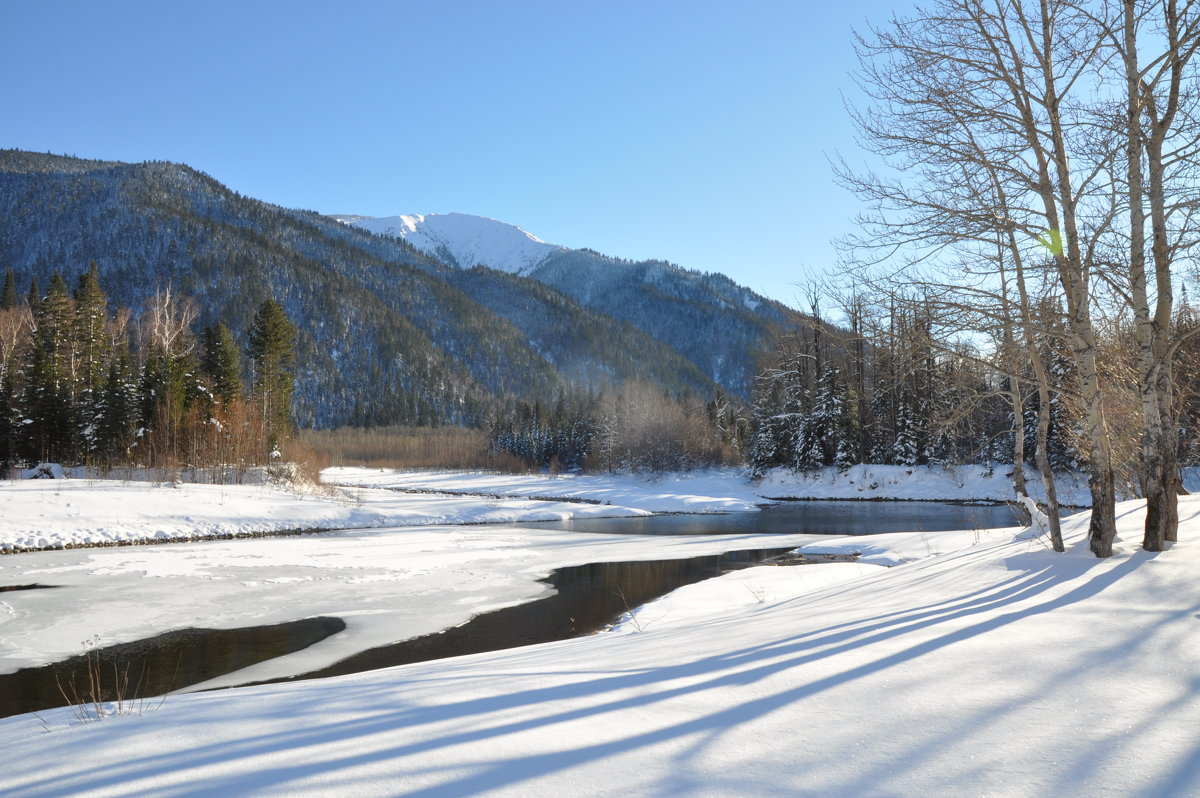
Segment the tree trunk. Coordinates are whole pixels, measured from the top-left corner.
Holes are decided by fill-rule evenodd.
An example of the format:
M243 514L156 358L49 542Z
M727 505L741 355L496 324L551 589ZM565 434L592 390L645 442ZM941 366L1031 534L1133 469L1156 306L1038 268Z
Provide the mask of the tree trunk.
M1050 464L1047 449L1051 411L1049 390L1043 374L1039 380L1039 411L1037 441L1035 456L1044 491L1047 517L1053 550L1057 552L1065 552L1065 547L1061 533L1060 513L1055 480Z

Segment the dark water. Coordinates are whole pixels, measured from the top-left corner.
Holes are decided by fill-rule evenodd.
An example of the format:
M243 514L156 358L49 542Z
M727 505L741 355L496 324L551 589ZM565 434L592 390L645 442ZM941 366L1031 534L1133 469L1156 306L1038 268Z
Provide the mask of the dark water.
M93 694L101 701L131 700L159 695L302 649L344 629L346 624L339 618L317 617L282 624L228 630L192 629L172 632L139 641L94 650L86 656L78 656L46 666L23 669L11 674L0 675L0 718L75 703L91 703Z
M1008 505L975 505L933 502L797 501L768 505L758 512L694 515L668 515L628 518L589 518L537 523L536 527L605 534L670 535L800 534L864 535L894 532L997 528L1024 523Z
M752 566L768 558L786 553L789 549L780 549L728 552L721 555L662 561L597 563L557 569L545 581L556 589L554 595L481 615L462 625L441 632L362 652L328 668L294 678L327 677L397 665L566 639L602 629L622 614L682 586L717 576L729 571Z
M559 569L546 579L556 593L539 600L481 615L462 626L360 653L323 670L295 678L325 677L395 665L564 639L598 630L625 612L680 587L781 554L785 549L768 549L678 560L601 563ZM104 700L115 700L113 684L128 679L124 697L152 696L206 681L262 661L298 651L346 628L339 618L312 618L278 625L228 630L189 629L91 652L95 666L82 657L0 676L0 717L65 705L88 695L88 672L100 672ZM694 535L797 534L863 535L887 532L1003 527L1019 523L1011 509L1004 506L888 502L794 502L768 506L760 512L605 519L579 519L538 525L578 532L617 534ZM6 589L38 589L41 585L18 585Z

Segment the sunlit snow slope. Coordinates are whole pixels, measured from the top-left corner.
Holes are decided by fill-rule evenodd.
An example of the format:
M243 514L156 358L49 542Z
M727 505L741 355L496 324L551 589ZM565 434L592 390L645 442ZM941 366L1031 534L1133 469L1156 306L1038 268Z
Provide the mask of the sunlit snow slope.
M525 275L552 254L566 249L542 241L519 227L493 219L460 213L408 215L373 218L343 216L338 219L373 233L403 238L418 249L462 268L469 268L480 264L502 271Z

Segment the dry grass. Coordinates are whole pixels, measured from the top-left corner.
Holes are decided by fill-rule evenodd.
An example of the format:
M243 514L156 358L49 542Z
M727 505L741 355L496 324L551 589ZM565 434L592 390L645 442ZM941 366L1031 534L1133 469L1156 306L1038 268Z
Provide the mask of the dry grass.
M355 466L405 468L489 469L518 473L528 471L527 466L511 455L488 452L488 439L486 431L457 427L408 427L393 426L370 428L341 428L333 430L303 430L293 440L293 445L305 450L303 458L284 452L285 458L297 462L308 462L317 469L334 466Z
M60 695L78 723L89 723L99 721L106 717L142 714L148 709L146 699L139 694L148 675L144 662L131 682L130 663L111 663L111 676L108 667L102 660L100 651L94 648L97 640L93 637L84 643L89 647L84 656L84 672L81 680L77 680L76 673L72 670L64 683L59 674L54 675ZM167 698L166 692L151 709L158 710ZM44 730L49 731L49 726L39 716ZM178 676L178 662L171 682Z

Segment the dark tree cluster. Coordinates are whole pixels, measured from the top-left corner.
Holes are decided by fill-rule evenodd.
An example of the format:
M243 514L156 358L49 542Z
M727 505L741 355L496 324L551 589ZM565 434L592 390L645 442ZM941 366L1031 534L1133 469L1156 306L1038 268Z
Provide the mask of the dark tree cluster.
M159 468L244 465L266 462L272 447L291 432L290 408L295 330L275 300L264 300L246 337L252 385L242 383L243 357L233 333L223 323L194 330L198 314L194 303L165 288L155 293L136 314L126 308L111 309L94 263L72 290L56 271L43 291L34 280L23 298L18 292L12 270L6 271L0 301L0 463L5 469L42 462L91 465L106 469L125 464Z
M779 340L759 378L752 406L755 425L748 458L753 473L759 476L774 467L810 472L829 465L844 469L859 463L903 465L944 465L966 463L1012 464L1017 430L1027 443L1020 457L1033 464L1039 399L1031 375L1018 376L1024 410L1018 423L1003 391L1007 375L979 348L941 333L935 315L912 304L892 305L868 320L860 303L848 310L849 330L818 323ZM1042 340L1054 381L1048 446L1054 467L1063 471L1078 466L1078 419L1068 399L1075 392L1073 367L1060 338L1047 334Z

